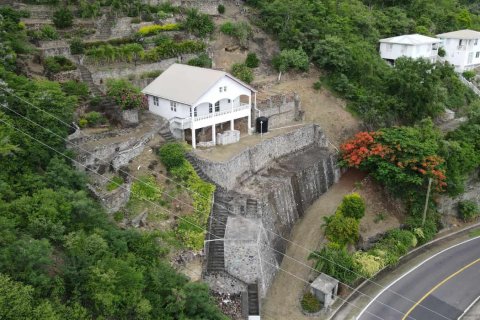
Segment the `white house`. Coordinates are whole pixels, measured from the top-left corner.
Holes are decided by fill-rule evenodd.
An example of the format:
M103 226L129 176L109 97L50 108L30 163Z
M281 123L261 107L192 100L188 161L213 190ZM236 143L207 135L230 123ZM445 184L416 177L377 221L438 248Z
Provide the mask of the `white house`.
M253 88L226 72L180 64L174 64L165 71L141 91L148 97L149 110L153 113L162 116L170 122L170 128L174 136L178 138L182 137L191 143L194 149L199 141L203 144L216 145L217 134L223 134L236 133L236 142L239 138L239 131L250 134L251 128L251 117L252 95L256 101L256 92Z
M408 35L403 35L379 40L380 44L380 53L381 57L392 64L394 64L396 59L400 57L409 57L415 59L420 58L424 58L432 62L436 62L438 51L439 39L433 38L418 34L412 34Z
M461 72L472 69L480 65L480 32L466 29L437 35L437 36L441 41L441 45L444 49L446 53L445 60L454 65L456 71Z

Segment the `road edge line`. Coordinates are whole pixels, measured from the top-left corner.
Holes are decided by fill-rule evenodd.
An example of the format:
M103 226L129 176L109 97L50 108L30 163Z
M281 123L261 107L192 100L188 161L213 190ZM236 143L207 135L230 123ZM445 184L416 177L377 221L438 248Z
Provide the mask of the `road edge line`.
M477 298L472 301L472 302L464 311L457 319L457 320L461 320L470 309L480 300L480 296L477 297Z
M399 264L403 259L420 250L426 247L433 245L438 242L445 239L449 238L462 233L469 231L478 227L480 227L480 222L456 231L433 240L418 247L412 250L405 255L399 258ZM375 275L368 279L364 281L352 291L336 309L326 320L332 320L336 315L344 306L346 302L350 300L352 296L356 293L375 277L377 275L383 271L384 269L378 271ZM380 294L378 294L374 299L370 301L368 305L363 309L359 315L354 318L357 319L362 315L364 311ZM473 240L478 237L474 237L476 238L468 239L467 241ZM433 258L432 256L428 259ZM389 287L394 284L392 283ZM382 290L385 291L386 289Z
M388 286L381 290L367 305L360 313L355 319L358 320L363 314L366 309L382 294L392 286L396 283L401 280L409 274L414 271L425 263L429 261L439 255L447 251L456 247L477 239L480 238L480 236L477 236L477 237L469 239L442 250L431 256L410 269L388 285ZM443 238L440 238L436 240L439 240ZM419 250L422 246L418 248ZM412 250L413 254L414 250Z

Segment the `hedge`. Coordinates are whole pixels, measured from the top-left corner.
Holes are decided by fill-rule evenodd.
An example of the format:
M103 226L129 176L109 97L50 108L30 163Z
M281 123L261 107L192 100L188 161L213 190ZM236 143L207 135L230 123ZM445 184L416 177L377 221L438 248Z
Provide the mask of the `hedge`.
M154 35L165 31L171 31L180 30L181 26L180 25L175 23L170 23L172 24L158 25L152 25L141 27L138 32L139 35L144 36Z

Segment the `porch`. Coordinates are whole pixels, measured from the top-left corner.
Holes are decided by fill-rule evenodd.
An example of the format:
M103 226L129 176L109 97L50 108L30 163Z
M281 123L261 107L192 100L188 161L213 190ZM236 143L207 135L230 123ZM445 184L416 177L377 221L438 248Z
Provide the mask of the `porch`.
M251 106L248 104L242 104L237 107L230 109L199 115L186 118L174 118L170 119L170 130L175 135L191 143L192 147L195 149L198 141L197 137L200 133L204 136L209 136L212 145L216 145L216 133L222 133L228 130L239 130L241 133L250 134L251 118ZM244 124L240 125L240 119L244 119Z

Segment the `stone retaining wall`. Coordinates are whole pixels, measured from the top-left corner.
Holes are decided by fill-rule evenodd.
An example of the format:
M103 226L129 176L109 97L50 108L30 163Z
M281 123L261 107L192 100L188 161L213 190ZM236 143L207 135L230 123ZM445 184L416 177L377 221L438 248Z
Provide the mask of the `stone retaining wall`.
M277 95L272 96L265 100L257 101L257 105L256 108L261 111L259 112L256 110L252 109L252 117L253 121L259 116L263 116L269 118L269 128L276 128L281 127L295 120L299 120L297 114L300 109L300 101L298 97L297 98L293 92L289 94L285 94Z
M308 125L297 130L270 139L266 139L260 143L250 148L246 149L237 155L225 162L215 162L201 158L197 160L202 169L214 182L227 189L232 189L238 184L253 174L266 167L275 160L287 155L293 153L313 144L323 147L327 147L327 140L317 125Z
M187 61L197 56L196 54L186 54L181 56L180 60L179 57L167 59L163 60L159 62L147 64L139 64L135 66L131 64L125 65L111 66L111 68L107 70L96 70L95 71L96 67L92 65L87 67L91 70L93 80L95 84L102 86L104 85L106 79L113 78L126 78L130 75L136 75L138 76L148 72L161 70L162 71L166 69L175 63L178 63L181 59L181 61Z

